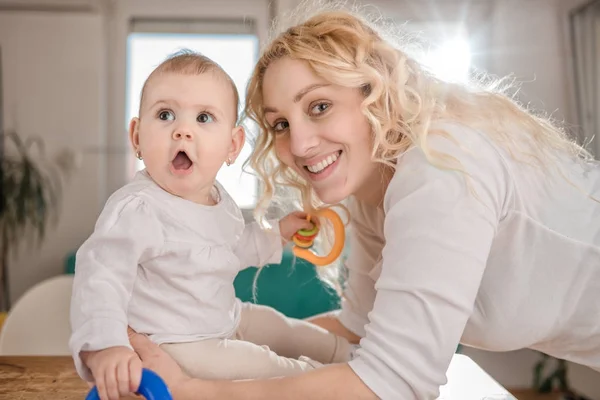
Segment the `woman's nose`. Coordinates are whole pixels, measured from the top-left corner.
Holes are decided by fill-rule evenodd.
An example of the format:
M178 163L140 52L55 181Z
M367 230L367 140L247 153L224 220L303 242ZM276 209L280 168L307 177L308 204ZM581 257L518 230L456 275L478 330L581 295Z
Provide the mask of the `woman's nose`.
M303 157L309 155L313 149L317 147L319 143L319 138L313 127L308 124L304 124L304 126L297 126L296 128L290 127L290 150L293 155L299 157Z

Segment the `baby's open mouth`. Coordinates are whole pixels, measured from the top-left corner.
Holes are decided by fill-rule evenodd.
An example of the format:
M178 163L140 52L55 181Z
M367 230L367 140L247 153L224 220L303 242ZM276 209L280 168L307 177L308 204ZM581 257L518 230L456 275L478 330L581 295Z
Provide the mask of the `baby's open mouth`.
M176 170L183 170L183 171L187 170L192 166L192 162L188 155L187 155L185 151L179 151L175 157L172 162L173 168Z

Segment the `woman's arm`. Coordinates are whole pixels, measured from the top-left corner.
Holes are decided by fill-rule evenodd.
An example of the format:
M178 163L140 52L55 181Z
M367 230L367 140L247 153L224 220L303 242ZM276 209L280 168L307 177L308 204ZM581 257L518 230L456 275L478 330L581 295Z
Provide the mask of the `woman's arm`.
M505 206L510 207L512 189L509 171L497 149L489 143L487 138L467 128L449 125L446 130L455 140L439 135L431 134L428 140L430 154L442 154L460 161L465 173L433 166L420 148L412 148L399 158L396 172L386 191L385 204L386 219L384 226L386 242L382 255L383 263L376 285L377 293L358 355L350 364L355 372L379 397L410 400L438 398L440 387L447 382L446 373L466 325L473 312L499 222L506 215Z
M153 370L163 378L169 387L175 400L206 400L221 399L234 400L238 399L251 400L257 399L261 400L275 398L283 400L303 400L307 399L316 400L347 399L365 400L378 399L375 395L360 379L347 364L330 365L304 374L291 377L262 380L230 381L208 381L190 378L184 374L176 362L165 352L145 336L129 330L129 335L131 344L142 360L144 367Z
M370 400L379 398L360 380L348 364L335 364L314 370L297 376L256 381L249 380L232 382L222 381L216 381L210 382L207 400L218 399L234 399L257 400L276 398L282 400L303 400L307 399L316 400L346 399L359 400ZM189 381L185 393L196 393L193 381ZM183 397L179 400L198 400L194 397Z

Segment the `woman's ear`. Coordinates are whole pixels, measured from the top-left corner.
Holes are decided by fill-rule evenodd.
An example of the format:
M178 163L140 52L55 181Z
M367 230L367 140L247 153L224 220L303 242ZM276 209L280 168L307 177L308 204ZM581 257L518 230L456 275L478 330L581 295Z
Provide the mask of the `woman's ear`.
M228 154L228 163L232 163L236 160L244 145L245 141L245 132L243 126L237 126L233 128L231 141L230 150Z
M131 119L129 126L129 136L130 142L133 148L134 152L138 152L139 150L139 125L140 121L139 118L135 117Z

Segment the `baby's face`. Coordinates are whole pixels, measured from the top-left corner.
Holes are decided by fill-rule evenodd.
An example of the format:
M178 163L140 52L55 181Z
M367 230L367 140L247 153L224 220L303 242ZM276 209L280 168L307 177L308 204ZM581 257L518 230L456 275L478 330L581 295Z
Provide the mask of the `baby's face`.
M187 75L172 73L161 74L152 78L146 89L141 106L139 123L137 129L133 129L132 140L135 144L137 130L138 147L141 153L148 172L162 188L173 194L195 202L204 203L211 189L218 171L235 149L235 122L234 95L232 89L224 78L213 72L209 72L199 75Z

